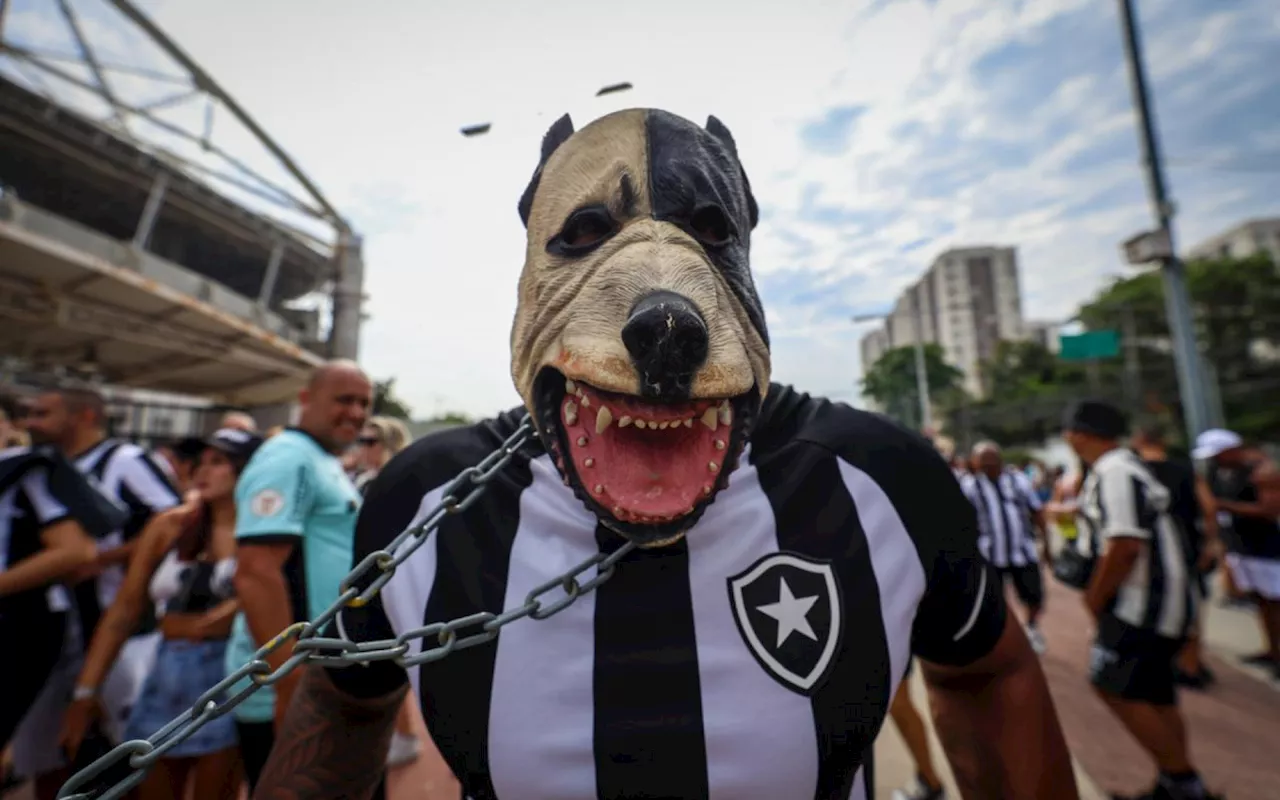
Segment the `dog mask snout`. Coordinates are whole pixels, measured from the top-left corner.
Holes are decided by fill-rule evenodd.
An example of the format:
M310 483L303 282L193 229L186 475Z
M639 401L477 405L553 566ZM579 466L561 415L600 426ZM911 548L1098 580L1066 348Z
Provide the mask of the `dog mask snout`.
M687 399L690 395L694 377L708 357L709 337L707 325L694 303L681 295L668 291L654 291L642 297L632 308L621 334L623 342L639 374L641 395L649 399L667 402Z

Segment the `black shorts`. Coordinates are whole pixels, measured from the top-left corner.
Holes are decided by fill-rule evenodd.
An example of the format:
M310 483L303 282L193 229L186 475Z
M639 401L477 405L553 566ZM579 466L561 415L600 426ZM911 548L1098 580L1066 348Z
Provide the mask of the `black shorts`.
M1041 608L1044 604L1044 588L1040 564L1033 564L1024 566L1010 566L998 568L998 572L1006 583L1012 583L1017 595L1024 605L1034 608Z
M46 683L62 653L67 613L35 612L20 608L8 611L0 620L0 640L9 646L13 643L20 643L21 655L6 660L3 689L0 689L0 748L7 747L17 729Z
M1100 692L1128 700L1164 706L1176 705L1175 660L1185 640L1161 636L1152 631L1133 627L1108 614L1099 617L1097 635L1091 650L1090 665L1090 681Z

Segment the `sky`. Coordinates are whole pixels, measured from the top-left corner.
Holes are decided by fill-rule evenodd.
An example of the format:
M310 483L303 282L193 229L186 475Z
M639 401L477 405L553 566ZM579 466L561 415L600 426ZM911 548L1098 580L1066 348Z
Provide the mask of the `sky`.
M1118 244L1151 224L1116 4L1094 0L925 0L648 2L641 4L557 3L294 0L140 0L137 4L279 141L364 237L367 303L360 358L374 378L396 378L396 389L420 417L451 411L484 416L519 403L509 373L509 333L526 240L515 206L535 167L542 133L565 111L578 126L621 107L661 107L702 124L713 113L731 129L762 212L752 239L752 264L773 341L774 379L847 402L858 401L859 338L870 329L850 317L881 312L948 247L988 244L1017 247L1027 319L1060 320L1125 271ZM1280 77L1280 7L1272 0L1137 0L1180 245L1189 246L1245 219L1280 215ZM113 55L160 64L104 0L72 0L90 33ZM13 0L6 37L73 52L53 3ZM280 172L251 137L221 116L216 131L225 147L266 172ZM458 128L482 121L494 126L485 137L464 138ZM596 99L595 89L623 80L634 90ZM173 112L202 120L201 107Z

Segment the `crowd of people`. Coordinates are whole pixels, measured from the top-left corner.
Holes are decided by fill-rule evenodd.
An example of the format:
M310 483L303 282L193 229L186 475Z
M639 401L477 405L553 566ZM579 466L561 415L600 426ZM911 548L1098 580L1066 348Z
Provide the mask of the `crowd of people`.
M52 800L71 776L124 740L148 738L196 704L203 694L249 660L260 645L293 622L311 618L337 598L339 581L350 571L355 523L365 488L387 461L411 440L403 422L371 414L372 383L356 364L337 360L319 368L300 394L297 423L262 431L249 413L228 412L212 435L164 442L150 450L109 435L106 402L92 387L58 385L24 395L7 395L0 418L0 638L25 644L20 670L7 670L0 698L0 742L5 752L5 788L31 780L37 800ZM286 675L166 751L135 791L139 800L223 800L253 786L269 754L295 679ZM414 760L421 748L407 702L387 755L387 768ZM113 782L127 774L126 766L104 776ZM267 657L274 670L288 655Z
M188 709L280 630L318 614L339 595L339 583L352 566L352 539L365 488L411 437L401 421L370 415L372 384L355 364L334 361L317 370L299 397L298 423L262 433L250 415L230 412L211 436L165 443L151 451L108 435L104 399L91 388L56 386L0 408L0 558L0 638L25 644L0 696L0 732L10 781L32 780L39 800L51 800L70 776L123 740L146 738ZM1225 429L1201 433L1187 461L1171 457L1161 425L1130 427L1123 413L1106 403L1083 401L1069 409L1062 431L1080 465L1007 464L999 444L984 440L962 455L939 443L978 518L980 552L1018 599L1028 641L1039 654L1051 645L1038 624L1045 606L1045 570L1079 593L1096 626L1089 677L1099 696L1155 762L1160 776L1150 798L1210 797L1189 757L1177 689L1207 689L1214 681L1201 656L1200 636L1209 575L1221 569L1227 601L1257 607L1267 648L1246 661L1280 672L1280 471L1264 451ZM297 679L292 672L167 751L136 791L142 800L231 798L256 785ZM944 795L922 722L905 681L889 712L919 767L915 784L896 793L898 800L940 800ZM420 750L407 700L386 758L388 768L413 760ZM273 670L289 657L284 649L266 658Z
M1171 457L1164 426L1150 422L1131 428L1123 412L1109 404L1089 401L1076 404L1067 412L1062 435L1078 459L1078 467L1052 466L1027 459L1015 465L1005 463L999 444L982 440L966 454L957 454L949 440L936 441L978 515L981 553L1020 600L1028 640L1040 654L1049 646L1037 623L1045 607L1044 571L1078 592L1096 626L1089 675L1098 696L1152 758L1160 773L1149 798L1200 798L1209 796L1188 753L1186 728L1177 707L1177 689L1206 690L1215 680L1202 657L1203 603L1210 597L1209 576L1221 570L1226 604L1256 606L1266 648L1242 661L1267 668L1280 682L1280 523L1280 475L1269 455L1228 430L1210 429L1197 437L1189 460ZM943 795L923 734L914 732L913 710L892 714L920 769L916 787L898 794L900 800L939 800Z

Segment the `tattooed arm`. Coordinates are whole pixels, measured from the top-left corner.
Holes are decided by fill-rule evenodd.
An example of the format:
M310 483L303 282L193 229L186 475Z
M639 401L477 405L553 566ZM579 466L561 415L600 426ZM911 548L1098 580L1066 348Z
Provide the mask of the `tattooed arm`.
M387 692L367 697L358 696L338 687L330 670L307 665L302 668L302 675L253 796L253 800L365 800L370 797L383 776L388 748L398 713L408 689L407 681ZM365 670L373 667L353 667L349 670Z

